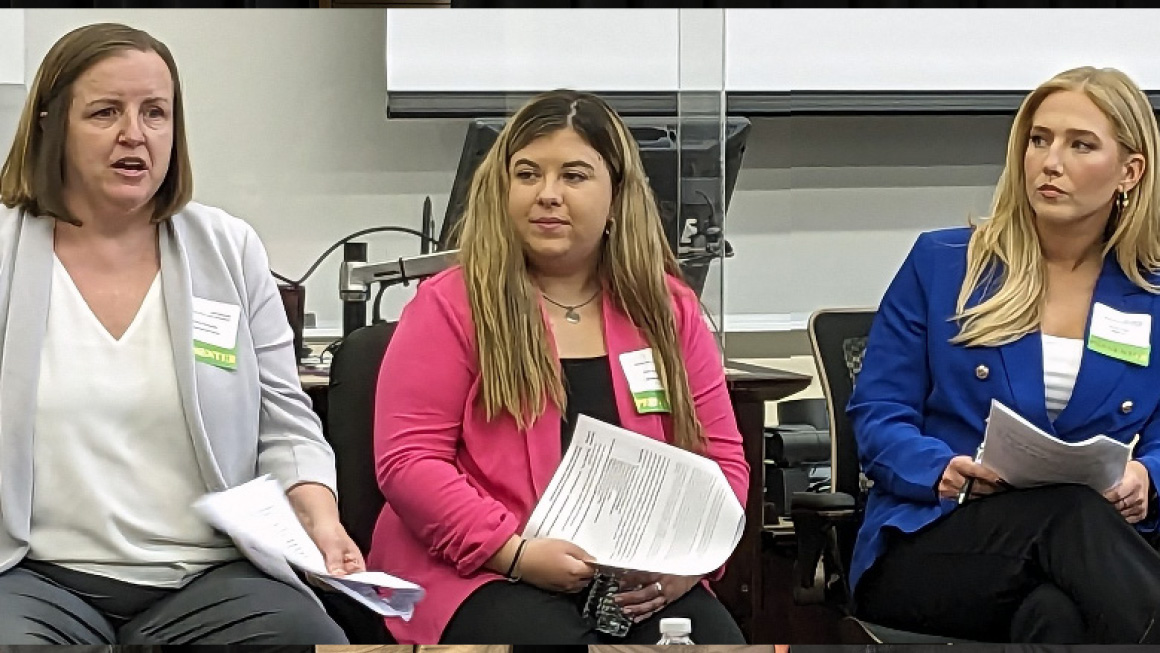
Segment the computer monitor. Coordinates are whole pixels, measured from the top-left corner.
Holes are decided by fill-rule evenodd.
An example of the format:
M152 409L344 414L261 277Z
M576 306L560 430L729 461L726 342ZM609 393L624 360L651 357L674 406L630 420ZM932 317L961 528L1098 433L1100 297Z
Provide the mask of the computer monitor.
M720 142L720 122L714 118L664 118L626 117L624 121L637 142L645 170L657 201L661 218L670 247L677 257L685 277L699 297L702 292L710 263L723 253L732 254L722 232L723 222L742 162L751 122L743 117L728 117L725 124L725 171L721 171ZM439 238L439 248L443 250L455 248L453 229L465 210L472 177L479 164L496 140L506 121L502 118L481 118L470 121ZM719 206L718 186L723 176L725 183L724 207Z

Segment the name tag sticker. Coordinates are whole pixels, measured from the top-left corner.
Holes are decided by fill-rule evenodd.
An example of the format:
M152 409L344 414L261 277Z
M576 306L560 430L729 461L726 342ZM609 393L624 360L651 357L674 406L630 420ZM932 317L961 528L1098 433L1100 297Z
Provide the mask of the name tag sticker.
M662 382L658 376L653 358L652 349L647 348L640 350L621 354L619 358L632 395L638 413L665 413L670 412L670 404Z
M240 306L194 297L193 302L193 344L195 360L229 370L236 370L236 344L240 313Z
M1116 359L1142 366L1148 366L1150 355L1151 314L1124 313L1100 303L1094 303L1090 331L1087 345L1089 349Z

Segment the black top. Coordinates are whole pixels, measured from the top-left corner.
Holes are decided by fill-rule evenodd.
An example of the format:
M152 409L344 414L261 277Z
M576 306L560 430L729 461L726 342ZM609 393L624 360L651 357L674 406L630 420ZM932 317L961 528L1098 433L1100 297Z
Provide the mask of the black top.
M589 358L566 358L561 360L565 388L567 395L567 404L561 427L562 453L569 447L578 416L583 414L613 425L620 426L608 355Z

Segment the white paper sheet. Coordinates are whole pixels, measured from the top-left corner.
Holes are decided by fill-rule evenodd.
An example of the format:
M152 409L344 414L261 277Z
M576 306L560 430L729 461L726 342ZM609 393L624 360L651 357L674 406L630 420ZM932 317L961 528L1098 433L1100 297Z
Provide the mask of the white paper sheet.
M241 549L257 549L272 555L284 557L290 564L314 576L319 580L350 596L372 610L385 616L397 616L410 621L416 603L424 597L424 590L414 583L380 572L370 571L337 576L328 573L323 556L300 523L279 484L267 475L225 491L205 495L194 503L194 509L213 526L229 535ZM382 596L377 588L390 589L387 597Z
M714 571L727 561L742 535L745 513L718 465L712 460L581 414L571 444L523 532L524 538L549 537L572 542L596 558L598 567L684 575L701 575Z
M1059 483L1085 484L1102 493L1120 483L1136 440L1128 445L1101 434L1080 442L1065 442L1041 430L998 401L992 400L980 461L1013 487L1024 488Z

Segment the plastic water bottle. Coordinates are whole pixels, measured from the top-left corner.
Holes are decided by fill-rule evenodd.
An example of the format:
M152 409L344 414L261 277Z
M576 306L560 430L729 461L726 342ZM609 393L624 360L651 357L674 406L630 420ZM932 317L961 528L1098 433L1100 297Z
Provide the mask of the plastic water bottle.
M660 620L659 630L661 634L661 638L657 645L679 645L683 644L690 645L694 643L690 637L691 631L691 622L689 618L664 618Z

